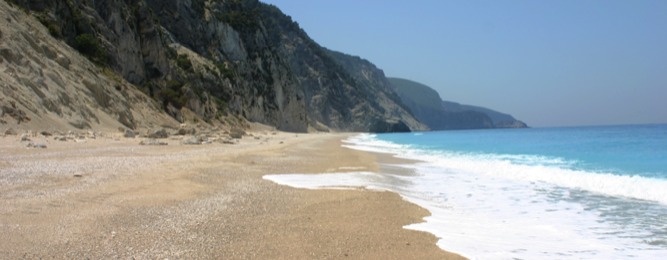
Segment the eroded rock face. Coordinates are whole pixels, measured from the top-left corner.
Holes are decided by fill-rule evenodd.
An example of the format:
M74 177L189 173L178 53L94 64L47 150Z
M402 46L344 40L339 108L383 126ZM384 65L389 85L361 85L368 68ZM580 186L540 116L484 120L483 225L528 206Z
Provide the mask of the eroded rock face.
M54 38L47 28L33 17L28 16L25 12L9 5L4 0L0 4L0 28L3 28L3 37L0 43L0 54L3 58L0 64L0 106L3 110L0 120L6 124L38 129L57 129L90 128L104 126L111 129L121 127L135 128L153 124L160 125L171 124L174 120L165 115L153 101L113 71L96 65L63 42ZM50 4L57 2L44 1Z
M46 1L12 0L18 5L31 10L52 36L63 40L102 67L107 68L134 86L121 85L116 88L139 89L158 103L156 107L180 122L188 120L190 111L200 120L210 123L229 124L228 118L240 118L275 126L280 130L304 132L310 128L355 131L369 131L379 122L401 122L410 129L426 129L405 108L387 83L383 73L367 61L326 50L310 39L298 25L276 8L255 0L229 1L184 0L104 1L55 0ZM93 98L92 102L102 109L113 111L122 123L131 128L136 122L132 113L122 113L116 106L129 106L121 102L115 102L113 91L104 86L107 81L85 77L87 81L81 82ZM62 68L71 70L79 61L56 48L42 49L43 54ZM49 111L61 115L68 114L59 106L76 98L62 95L44 102ZM89 106L71 107L80 110L78 123L100 120ZM24 58L11 51L0 56L3 60L14 63ZM70 81L55 74L53 81L67 85ZM29 87L47 96L53 91L42 91L37 85ZM3 39L7 38L7 33L3 32Z

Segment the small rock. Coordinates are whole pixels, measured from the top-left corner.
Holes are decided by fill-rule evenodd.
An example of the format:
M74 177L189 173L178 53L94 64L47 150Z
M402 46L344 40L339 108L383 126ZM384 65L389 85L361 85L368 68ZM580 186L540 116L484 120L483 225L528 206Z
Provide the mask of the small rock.
M237 143L233 141L235 140L229 139L221 139L220 142L224 144L235 144Z
M30 139L28 134L22 134L20 138L20 141L23 142L29 142L32 140Z
M58 136L56 136L55 135L54 140L61 141L67 141L67 137L62 135Z
M18 133L12 128L10 128L5 131L5 135L17 135Z
M147 140L143 140L138 144L143 145L154 145L158 146L167 145L169 144L166 142L159 141L155 139L145 139Z
M58 55L55 60L57 63L66 69L69 69L71 62L68 58L62 55L58 54Z
M196 129L192 128L180 128L177 132L176 134L179 135L194 135L196 133Z
M127 138L135 138L136 134L135 132L129 129L125 129L124 133L124 137Z
M42 131L39 133L43 136L48 137L52 136L52 133L51 133L47 131Z
M185 135L187 134L187 130L183 128L180 128L176 133L176 135Z
M151 138L157 139L161 139L168 138L169 137L169 133L165 130L167 129L161 129L154 132L150 133L149 133L148 137Z
M186 145L198 145L202 144L202 140L201 142L200 138L194 137L189 137L191 138L187 138L181 141L181 144Z
M44 144L40 143L35 143L29 142L31 143L28 143L26 147L31 148L44 149L48 147Z
M247 134L246 133L243 129L239 128L234 128L230 131L229 136L235 139L241 139L243 135Z
M80 174L74 174L73 177L80 178L84 176Z

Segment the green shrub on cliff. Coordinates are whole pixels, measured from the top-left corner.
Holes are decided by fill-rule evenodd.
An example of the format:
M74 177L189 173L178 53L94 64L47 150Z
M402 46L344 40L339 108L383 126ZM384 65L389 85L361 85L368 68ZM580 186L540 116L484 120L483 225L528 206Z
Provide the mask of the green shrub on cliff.
M162 89L157 93L158 99L162 101L162 105L166 108L170 104L174 106L175 108L180 109L185 106L187 102L187 98L182 91L183 83L177 80L171 80L166 83L166 88Z
M186 54L179 54L176 59L177 65L187 72L193 72L193 67L192 63Z
M104 64L107 62L109 55L99 42L99 41L94 35L90 34L81 34L75 37L75 48L80 52L86 56L91 60L99 64Z

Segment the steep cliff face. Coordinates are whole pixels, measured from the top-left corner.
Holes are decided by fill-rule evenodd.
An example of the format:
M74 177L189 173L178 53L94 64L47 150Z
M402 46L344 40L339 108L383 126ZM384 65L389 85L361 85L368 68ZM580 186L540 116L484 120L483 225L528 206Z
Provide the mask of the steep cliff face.
M398 93L403 102L407 105L417 118L434 130L467 129L508 128L521 128L528 127L522 122L515 119L510 115L501 113L493 110L481 107L464 105L447 101L443 101L437 91L425 85L409 80L397 78L389 78L389 82L396 87Z
M258 99L258 107L245 107L245 116L252 120L275 124L282 128L301 131L310 126L317 128L324 126L337 130L358 131L373 131L376 124L381 123L392 124L403 120L410 128L419 129L424 128L410 114L393 111L394 103L384 102L384 91L377 95L371 89L384 89L388 86L382 82L357 81L352 75L361 72L347 70L323 48L313 41L297 24L275 7L252 1L207 2L197 6L195 1L167 1L147 0L149 5L165 27L178 42L212 60L222 61L232 73L243 80L236 81L234 97L241 96L246 100Z
M308 129L308 115L304 91L287 59L291 53L284 51L292 43L304 40L293 36L299 28L278 10L255 1L162 1L150 0L145 2L164 29L167 40L179 44L214 64L212 70L217 70L218 78L209 83L202 84L200 92L211 94L223 102L231 112L243 116L249 120L274 125L283 130L304 132ZM197 78L189 78L190 83Z
M394 132L398 129L427 130L428 127L416 119L408 107L403 103L396 90L385 76L384 72L368 61L359 57L349 55L335 51L327 50L327 53L351 76L354 83L354 87L351 91L357 91L351 95L360 99L354 103L365 105L355 110L356 121L365 122L372 122L371 129L377 128L382 129L385 124L383 119L388 118L390 128L389 132ZM365 102L361 101L366 97L373 97ZM377 129L376 132L382 132Z
M109 128L113 130L119 127L136 128L147 128L166 125L178 125L176 121L163 113L158 104L110 69L100 68L66 44L51 37L47 29L23 11L10 7L5 1L0 1L0 90L2 94L0 98L0 124L13 128L22 128L52 130L60 130L94 128Z
M357 77L361 72L347 70L326 50L310 39L297 24L275 7L252 0L152 0L130 1L42 0L10 0L30 12L41 21L53 37L61 39L102 67L110 69L157 101L162 109L178 121L186 120L185 111L191 111L204 121L211 123L225 123L227 118L242 118L275 126L282 130L302 132L309 129L355 131L393 131L397 129L425 129L400 104L385 83L368 79L362 80Z

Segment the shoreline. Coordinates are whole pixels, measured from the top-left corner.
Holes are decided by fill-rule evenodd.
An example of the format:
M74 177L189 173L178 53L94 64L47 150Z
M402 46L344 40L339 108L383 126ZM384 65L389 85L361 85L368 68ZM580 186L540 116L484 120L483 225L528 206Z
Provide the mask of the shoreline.
M215 144L186 146L170 139L167 146L138 146L139 139L118 139L102 137L82 143L50 141L47 149L26 149L16 136L0 137L1 154L0 159L0 209L0 232L6 235L0 241L0 255L11 258L37 257L74 258L129 258L269 258L273 259L334 258L387 258L462 259L458 255L447 253L436 246L436 237L428 233L404 229L403 226L423 221L428 211L404 200L397 193L362 190L302 190L279 185L261 178L267 174L342 172L360 168L377 172L380 166L380 155L341 147L342 140L353 134L305 134L252 132L254 138L245 137L236 145Z

